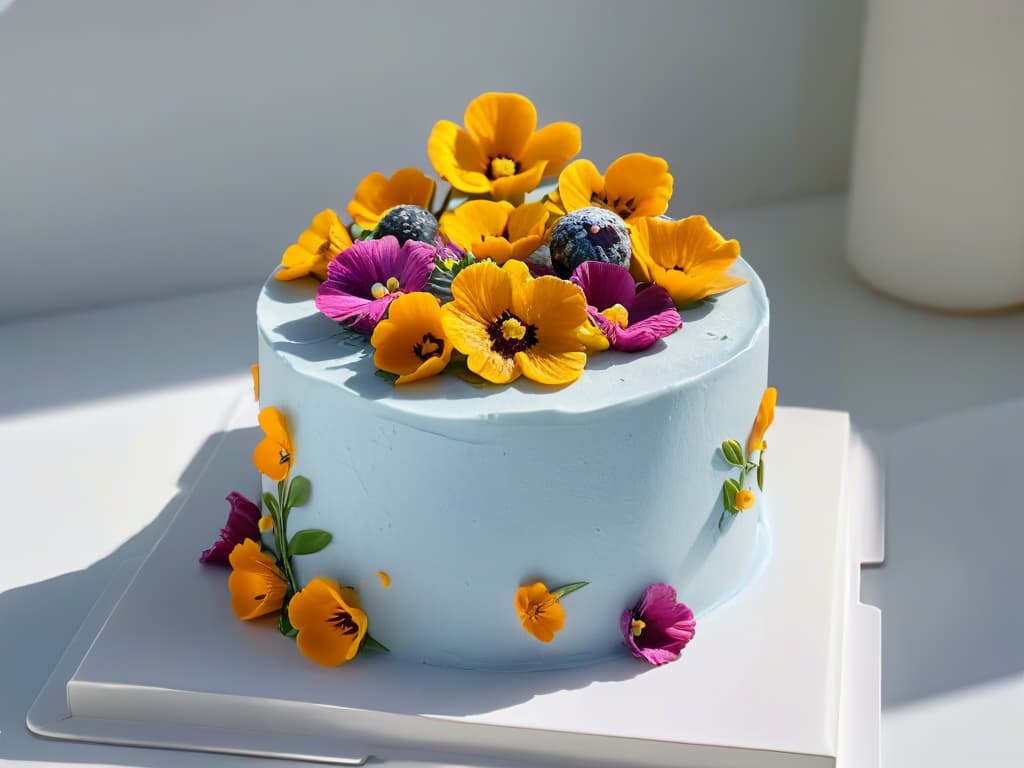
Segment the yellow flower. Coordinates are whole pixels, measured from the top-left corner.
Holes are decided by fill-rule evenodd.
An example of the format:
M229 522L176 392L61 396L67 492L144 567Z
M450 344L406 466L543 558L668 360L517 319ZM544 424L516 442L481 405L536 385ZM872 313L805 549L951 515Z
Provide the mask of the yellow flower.
M631 273L638 282L652 282L665 288L677 306L682 307L714 294L720 293L747 282L725 273L739 255L740 247L736 240L726 240L710 226L704 216L694 215L678 221L671 221L653 218L641 218L631 222L631 238L633 250L630 266Z
M755 501L755 497L751 490L743 489L736 493L734 504L735 508L739 511L743 511L752 507Z
M581 144L580 128L572 123L556 122L536 131L537 116L535 107L530 100L520 94L508 93L485 93L470 102L465 112L463 128L450 121L439 121L434 127L428 141L428 153L435 170L455 188L469 194L487 194L496 199L515 199L536 188L542 179L555 177L568 160L579 152Z
M384 571L379 571L375 573L380 580L383 588L386 589L390 588L391 584L391 579L388 573Z
M283 604L286 592L286 582L274 559L260 550L260 544L252 539L245 539L234 547L229 556L229 562L233 569L228 581L228 586L232 596L232 608L237 617L243 620L250 620L280 610Z
M542 202L525 203L515 207L505 201L472 200L443 215L440 221L440 231L456 244L471 251L477 259L491 259L501 265L511 259L525 261L542 243L549 214Z
M289 247L282 256L281 268L275 275L276 280L289 281L311 274L322 280L326 280L327 266L334 257L353 244L350 234L333 210L327 209L317 214L312 220L310 228L300 235L297 242Z
M389 179L380 173L371 173L360 182L347 208L348 213L359 226L366 230L372 230L388 210L399 205L414 205L428 209L434 196L435 182L416 168L404 168L395 172Z
M585 299L581 290L573 284L549 275L532 280L527 266L523 262L511 260L502 267L486 260L460 271L451 284L454 300L441 307L442 322L447 335L456 349L468 356L467 365L473 372L494 383L508 383L523 375L542 384L559 385L571 383L580 376L587 358L581 335L585 333L588 320Z
M259 519L257 524L260 531L267 532L273 530L274 524L273 517L270 515L262 515Z
M448 340L442 323L440 303L437 298L427 292L415 292L402 295L391 303L388 309L388 317L377 324L371 337L371 343L374 348L374 363L377 368L398 375L397 385L411 383L440 373L449 363L452 352L452 345Z
M565 621L565 612L557 597L551 593L543 582L537 582L531 585L518 587L515 597L515 606L523 627L527 632L541 642L551 642L555 633L563 628Z
M559 176L557 192L551 196L552 212L562 211L569 212L586 207L597 206L609 209L628 221L641 217L658 216L666 212L673 188L673 178L664 159L640 153L623 155L609 165L603 177L591 161L583 159L575 161L565 168Z
M764 436L774 419L774 411L777 399L777 389L769 386L765 391L760 402L757 414L748 439L746 448L748 457L755 451L765 450Z
M258 421L265 434L264 439L256 446L253 458L255 466L262 474L275 481L284 480L290 471L293 461L293 454L291 442L283 416L276 408L268 407L260 411Z
M315 662L327 666L337 666L354 658L367 631L368 619L361 607L355 590L349 587L340 587L337 582L326 578L314 578L290 600L288 611L289 621L297 631L296 643L303 655Z

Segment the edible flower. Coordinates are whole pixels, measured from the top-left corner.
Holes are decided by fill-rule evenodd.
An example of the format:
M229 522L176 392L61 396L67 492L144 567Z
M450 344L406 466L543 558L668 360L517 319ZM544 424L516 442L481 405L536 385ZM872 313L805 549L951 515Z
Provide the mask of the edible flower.
M357 187L352 200L348 204L347 209L348 213L356 223L365 230L372 230L388 210L399 205L413 205L428 209L434 196L435 182L416 168L404 168L397 171L389 178L380 173L372 173L363 178Z
M513 381L523 375L536 382L551 385L569 384L579 377L585 365L587 357L581 335L586 333L588 322L585 298L578 286L551 276L532 278L526 263L510 259L503 267L487 261L472 265L459 272L451 284L453 300L441 308L444 331L456 349L468 356L467 365L474 372L490 382L502 384Z
M239 619L250 620L282 609L287 587L285 578L271 556L262 552L258 540L246 539L234 547L229 557L233 570L227 583L232 596L232 609Z
M257 505L238 492L233 490L226 498L230 506L229 514L225 525L220 532L219 539L209 548L203 551L199 559L200 563L219 563L228 564L230 554L236 545L247 539L259 539L259 527L260 511Z
M557 596L549 590L544 583L539 581L528 586L519 587L515 596L515 606L523 628L539 641L547 643L552 641L555 633L563 628L565 621L565 611Z
M692 610L678 601L676 591L670 584L658 583L649 586L635 606L621 614L620 627L628 648L635 657L655 665L659 665L678 659L682 650L694 636L696 623Z
M516 207L505 201L472 200L441 216L440 231L452 241L462 247L473 252L476 260L490 259L500 265L511 259L524 261L541 245L549 213L541 202L524 203Z
M258 421L266 436L255 448L253 458L255 466L263 475L276 482L284 480L290 472L293 462L292 446L283 415L275 407L266 407L259 412Z
M743 284L745 280L725 273L739 255L740 247L736 240L726 240L710 226L705 216L696 215L674 221L652 218L642 218L630 223L633 249L630 269L637 282L653 282L665 288L671 296L677 307L684 307L711 295L720 293Z
M335 256L353 244L348 230L340 221L334 210L326 209L317 214L312 220L310 227L299 236L298 241L287 249L282 256L281 265L282 269L275 273L275 278L280 281L289 281L312 274L321 280L327 279L327 266Z
M738 511L743 511L752 507L755 501L755 497L752 491L748 489L742 489L736 493L733 504Z
M517 199L537 187L542 178L554 178L567 162L579 152L581 145L580 128L572 123L556 122L536 131L537 113L533 104L527 97L514 93L485 93L470 102L464 114L465 129L446 119L435 124L428 141L428 154L437 173L455 188L467 194L486 194L495 199L506 200Z
M411 383L440 373L449 363L452 353L452 345L448 340L442 323L440 302L434 295L424 292L404 294L391 303L387 318L378 323L371 337L371 344L374 348L374 363L377 368L397 375L396 385Z
M298 633L296 639L297 647L304 656L319 664L327 666L337 666L351 660L357 653L367 631L368 619L360 604L355 590L350 587L340 587L337 582L326 578L314 578L300 591L293 596L288 606L288 617L292 626Z
M603 262L589 261L581 264L574 270L571 281L582 289L586 297L589 316L616 350L631 352L646 349L659 339L671 334L682 326L682 321L667 291L659 286L649 285L639 290L629 271L619 265Z
M390 303L401 294L419 291L424 288L434 267L435 246L412 240L400 245L395 237L390 235L379 239L359 241L344 251L327 266L327 280L319 286L315 302L318 309L324 314L362 333L370 333L385 314Z
M639 217L660 216L666 212L673 189L673 178L664 159L640 153L632 153L620 157L609 165L603 176L591 161L584 159L576 160L565 168L558 177L557 192L551 196L556 208L568 212L591 206L598 206L611 210L630 223Z
M768 386L763 394L747 443L746 448L748 457L752 456L754 451L760 451L766 448L764 436L774 419L774 414L777 397L777 388Z

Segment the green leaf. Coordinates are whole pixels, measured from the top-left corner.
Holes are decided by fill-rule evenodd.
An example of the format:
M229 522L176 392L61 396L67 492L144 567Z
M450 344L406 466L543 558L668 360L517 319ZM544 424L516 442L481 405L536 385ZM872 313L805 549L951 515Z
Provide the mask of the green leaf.
M289 508L302 506L308 502L311 492L311 488L310 481L304 476L297 475L290 480L286 503Z
M292 555L304 555L318 552L325 548L332 540L332 534L326 531L318 529L305 529L297 532L293 535L289 543L289 553Z
M740 489L738 482L734 479L730 478L723 483L723 501L726 509L733 513L737 512L735 505L735 498Z
M721 446L721 450L723 455L728 462L734 466L743 467L745 460L742 447L737 440L731 439L723 442Z
M757 483L759 490L763 491L764 479L764 467L765 469L764 454L762 450L757 468Z
M580 581L564 585L553 590L551 590L551 594L557 599L561 598L588 585L590 583L586 581Z
M273 516L279 512L277 500L273 495L268 492L265 492L262 497L265 506Z
M282 612L279 618L278 627L281 634L291 637L297 635L298 633L291 624L287 612L287 607Z
M455 375L464 381L478 388L486 388L500 386L489 381L480 376L463 365L454 365L450 364L449 367Z
M366 633L360 646L360 651L364 650L370 650L390 653L390 649L389 649L381 643L375 639L368 633Z
M396 383L399 376L390 372L379 369L375 370L375 375L387 381L392 384Z

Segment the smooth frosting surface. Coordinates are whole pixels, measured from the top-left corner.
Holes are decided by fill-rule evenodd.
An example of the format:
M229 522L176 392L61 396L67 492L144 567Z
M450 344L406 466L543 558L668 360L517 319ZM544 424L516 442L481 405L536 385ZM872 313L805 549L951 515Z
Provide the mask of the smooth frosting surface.
M309 505L294 512L289 528L322 527L336 538L323 552L295 559L300 582L322 574L358 588L373 634L397 656L456 666L529 668L580 663L623 650L618 618L651 582L668 581L698 614L728 596L750 572L758 553L760 502L719 531L722 482L730 473L717 448L725 438L745 440L766 383L768 355L768 302L761 282L740 259L731 270L749 282L683 315L684 328L641 354L606 351L590 359L579 382L558 390L521 380L507 386L479 388L448 374L399 388L376 376L369 344L316 312L314 280L265 283L258 305L261 406L276 406L287 418L295 452L294 472L309 477L314 491ZM566 625L550 644L541 643L522 630L512 602L517 588L538 579L553 588L577 580L591 583L564 599ZM392 586L385 590L376 572L388 572Z

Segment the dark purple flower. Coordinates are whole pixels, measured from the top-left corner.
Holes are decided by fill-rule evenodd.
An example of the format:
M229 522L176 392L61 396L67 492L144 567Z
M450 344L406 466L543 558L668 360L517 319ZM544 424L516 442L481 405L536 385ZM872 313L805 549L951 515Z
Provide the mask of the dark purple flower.
M628 269L606 262L588 261L578 265L570 280L582 289L587 299L589 316L607 338L613 348L623 351L633 352L645 349L659 339L672 333L682 326L682 321L668 292L662 287L655 285L646 286L638 291L636 284Z
M624 611L621 616L620 627L628 647L633 655L654 665L660 665L678 659L680 652L695 635L695 619L692 610L682 603L677 602L677 592L670 584L658 583L649 586L633 609Z
M423 290L433 270L436 250L434 245L411 240L400 246L396 238L390 235L379 239L358 241L335 257L327 267L327 280L319 286L316 298L316 307L325 315L363 333L370 333L385 314L391 301L403 294Z
M230 505L230 510L226 524L221 530L219 539L209 548L202 553L199 559L201 563L219 563L228 564L228 557L236 545L248 538L260 542L258 523L261 515L258 506L236 491L232 491L226 498Z

